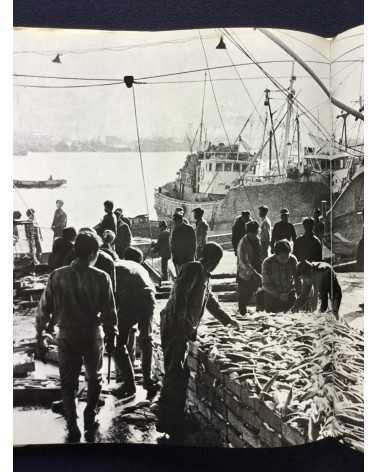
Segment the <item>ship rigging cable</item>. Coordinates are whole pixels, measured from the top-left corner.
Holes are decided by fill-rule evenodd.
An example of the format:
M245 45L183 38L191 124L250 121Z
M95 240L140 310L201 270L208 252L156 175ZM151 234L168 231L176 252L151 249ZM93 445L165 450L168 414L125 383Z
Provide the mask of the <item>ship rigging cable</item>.
M218 102L215 92L214 86L212 80L211 73L209 67L207 56L202 37L200 30L199 32L199 36L201 43L204 55L206 66L208 70L210 84L212 89L214 99L218 113L218 115L222 125L227 141L230 148L231 150L231 144L223 119Z
M142 178L144 189L145 200L147 213L148 217L149 229L150 239L152 243L152 233L150 217L149 205L148 201L147 188L145 178L144 168L140 140L140 136L138 120L137 109L136 103L135 90L133 86L132 87L133 104L134 112L136 129L138 149Z
M254 57L247 51L245 47L240 44L240 41L236 40L226 28L223 31L230 41L247 57L252 61L274 85L286 96L289 96L289 91L284 88L272 75L268 73ZM298 107L300 107L301 111L305 110L306 111L305 115L328 140L330 137L328 131L324 128L322 124L318 122L316 118L312 114L294 95L290 98L296 102Z
M229 59L231 63L234 67L234 69L248 97L251 104L254 108L256 112L260 119L261 123L265 123L255 104L248 89L245 84L242 77L241 77L239 72L236 66L235 66L231 56L228 50L226 48L226 52Z

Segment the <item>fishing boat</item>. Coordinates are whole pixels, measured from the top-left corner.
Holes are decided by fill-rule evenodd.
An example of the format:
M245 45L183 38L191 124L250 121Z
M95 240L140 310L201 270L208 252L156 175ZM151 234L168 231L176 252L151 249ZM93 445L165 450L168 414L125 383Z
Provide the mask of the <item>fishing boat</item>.
M254 218L258 219L258 207L266 204L269 208L269 216L274 222L280 218L280 209L286 207L290 209L292 222L297 223L304 217L312 215L314 208L329 208L346 187L351 177L350 170L362 152L355 152L347 145L336 141L335 136L299 101L294 86L296 79L293 62L289 86L284 88L267 73L266 77L280 90L263 89L265 116L262 134L254 136L252 142L244 139L243 133L251 117L247 119L234 143L212 143L207 141L207 135L204 131L203 115L204 97L202 101L201 121L193 141L199 136L196 151L191 147L183 167L178 171L176 179L155 189L155 209L159 219L170 219L178 206L183 208L187 219L194 223L192 211L196 207L201 206L212 231L217 233L229 231L236 216L243 210L250 210ZM348 115L358 120L363 120L363 114L335 98L316 74L298 55L271 33L260 29L267 36L293 58L325 92L331 103L343 111L344 124ZM287 106L282 113L272 109L272 92L281 93L284 97ZM303 136L304 124L307 131L306 140ZM322 134L321 139L316 139L315 132ZM308 130L305 119L313 128ZM218 107L220 122L224 122ZM214 87L211 88L216 102ZM204 95L206 90L206 79L205 75ZM263 67L256 64L264 73Z
M29 189L34 188L56 188L66 184L68 182L64 179L55 179L51 176L46 180L20 180L14 179L13 182L14 187L19 188Z
M290 208L292 220L298 222L305 216L311 215L314 208L320 207L323 200L330 201L330 174L332 170L329 156L318 153L315 147L300 145L299 118L295 118L294 123L297 128L296 135L296 142L289 142L292 129L293 101L294 93L293 84L295 79L293 75L290 82L291 93L287 96L286 120L280 120L285 128L284 145L279 146L276 137L277 125L273 121L273 114L270 103L270 90L265 90L265 106L271 121L271 130L267 134L267 119L264 127L261 146L257 152L252 152L252 147L242 138L242 133L246 126L245 122L235 144L230 144L206 142L202 145L200 137L198 150L187 155L184 166L178 171L176 181L167 183L155 190L155 209L159 219L169 219L177 207L183 208L187 219L193 220L192 210L196 207L201 206L212 231L218 232L229 231L234 219L240 211L249 209L257 219L259 205L267 205L270 210L270 215L273 220L279 219L280 209L284 207ZM199 135L203 135L201 122ZM257 138L261 143L261 135Z
M330 229L324 242L327 246L338 259L355 259L358 255L358 248L364 236L363 232L364 218L364 165L363 156L359 160L355 160L350 169L348 180L333 203L327 215L327 225Z

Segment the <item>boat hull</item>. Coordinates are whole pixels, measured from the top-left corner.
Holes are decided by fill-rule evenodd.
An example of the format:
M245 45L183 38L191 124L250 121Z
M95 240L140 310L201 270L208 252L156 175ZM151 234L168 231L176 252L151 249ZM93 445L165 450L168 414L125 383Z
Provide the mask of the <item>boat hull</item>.
M32 181L14 180L13 183L16 188L24 188L28 189L33 188L56 188L61 186L67 183L67 181L63 179L49 179L51 180L43 181Z
M363 169L355 175L334 203L330 211L327 216L327 222L328 226L331 230L332 237L325 240L327 246L338 258L355 258L357 253L357 247L363 235L364 190L364 172Z
M312 215L313 209L320 206L323 200L330 201L330 187L323 182L313 181L294 181L286 180L281 182L247 185L230 189L227 195L215 201L198 200L194 201L186 201L170 197L160 192L155 193L155 209L159 219L171 219L176 207L183 207L186 218L193 222L192 210L196 207L201 206L205 212L204 216L213 231L229 231L234 219L244 210L250 210L253 218L258 220L258 206L265 205L269 207L269 216L273 222L280 220L280 209L285 207L291 211L291 220L298 223L303 217Z

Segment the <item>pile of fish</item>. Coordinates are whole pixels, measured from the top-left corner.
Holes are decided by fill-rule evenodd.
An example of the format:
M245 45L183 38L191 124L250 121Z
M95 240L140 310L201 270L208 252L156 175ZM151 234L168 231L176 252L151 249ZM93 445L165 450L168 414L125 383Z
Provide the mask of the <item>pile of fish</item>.
M240 382L256 396L281 416L282 421L299 430L307 441L312 441L330 436L335 437L359 450L363 449L363 335L341 321L336 321L332 314L302 313L271 314L255 313L238 318L241 327L238 331L221 326L216 320L205 318L199 330L198 337L201 350L205 351L210 360L216 360L221 367L221 372Z

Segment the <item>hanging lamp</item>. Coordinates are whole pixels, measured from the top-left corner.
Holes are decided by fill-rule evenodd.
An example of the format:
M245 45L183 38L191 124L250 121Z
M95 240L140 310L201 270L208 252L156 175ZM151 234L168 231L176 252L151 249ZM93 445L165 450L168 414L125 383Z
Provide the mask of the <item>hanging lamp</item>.
M221 35L218 45L217 44L216 49L224 49L222 50L226 49L226 44L225 44L223 39L223 35Z
M58 53L54 59L51 61L54 63L62 64L60 63L62 63L60 57L61 59L61 54Z

